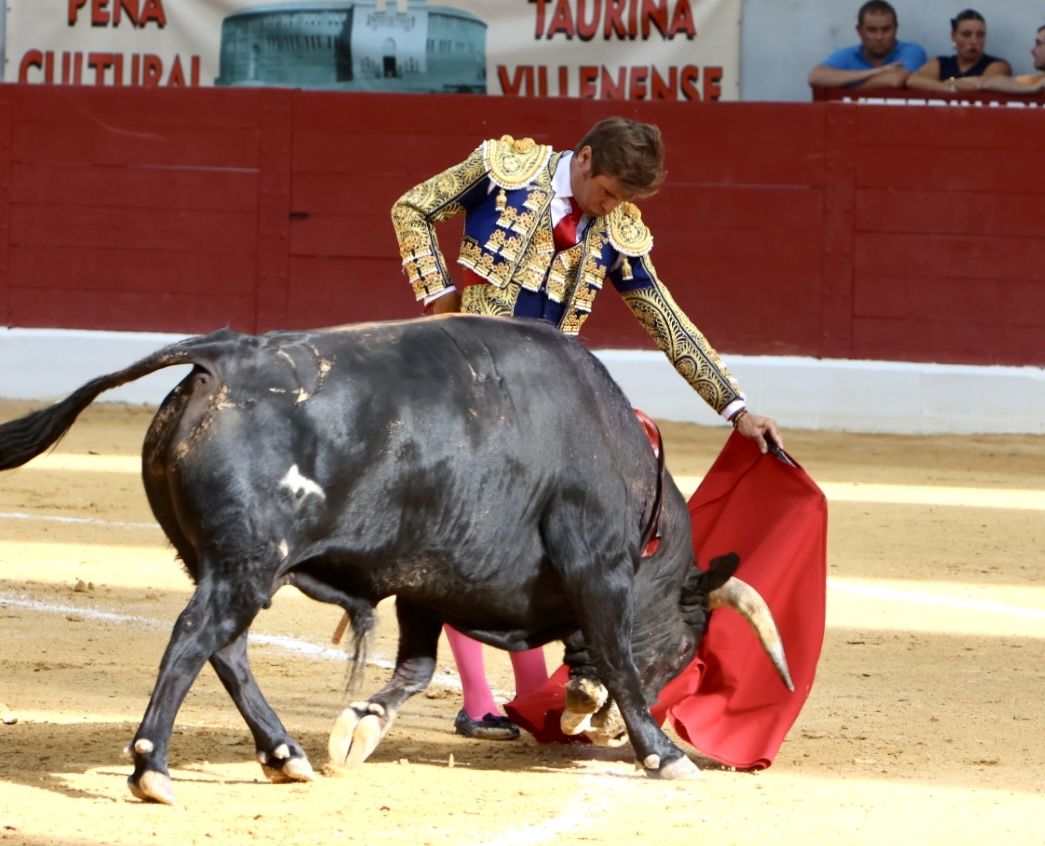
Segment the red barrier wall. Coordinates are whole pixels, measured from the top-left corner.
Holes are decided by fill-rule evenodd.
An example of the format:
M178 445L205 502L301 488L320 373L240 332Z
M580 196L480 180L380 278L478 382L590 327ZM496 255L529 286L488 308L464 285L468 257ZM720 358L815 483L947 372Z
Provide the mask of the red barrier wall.
M660 124L668 143L668 182L659 195L641 204L656 237L654 261L676 298L723 352L896 360L1045 365L1045 170L1045 109L856 106L842 103L627 103L448 96L375 95L267 89L125 89L0 85L0 326L200 332L227 325L249 332L406 316L418 313L400 269L388 211L393 200L415 182L462 158L483 138L510 132L567 147L597 118L619 112ZM650 347L645 334L608 287L585 331L592 346ZM459 224L440 231L448 255L455 256Z

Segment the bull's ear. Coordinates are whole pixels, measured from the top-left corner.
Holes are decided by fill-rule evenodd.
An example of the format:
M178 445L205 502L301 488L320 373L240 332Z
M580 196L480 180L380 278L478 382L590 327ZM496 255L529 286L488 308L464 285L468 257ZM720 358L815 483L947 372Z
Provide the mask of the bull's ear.
M707 570L702 570L694 565L684 579L680 595L680 605L684 618L689 625L702 628L706 621L709 594L720 587L732 577L740 563L739 557L734 551L711 560Z
M701 588L707 594L719 588L735 574L740 562L739 556L735 552L731 552L712 559L707 570L701 573Z

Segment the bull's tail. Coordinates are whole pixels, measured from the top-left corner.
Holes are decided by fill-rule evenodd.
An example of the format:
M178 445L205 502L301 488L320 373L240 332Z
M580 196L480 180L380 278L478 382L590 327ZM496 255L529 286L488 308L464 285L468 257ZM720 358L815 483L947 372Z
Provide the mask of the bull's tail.
M22 465L55 444L62 438L85 408L103 392L133 381L158 370L173 366L191 364L208 367L222 350L227 350L235 334L225 330L206 336L190 338L165 347L119 371L94 378L83 385L66 398L48 407L0 425L0 470L11 469Z
M349 658L348 673L345 686L346 693L354 693L362 683L373 630L376 623L376 616L370 604L359 599L343 604L344 612L331 638L332 645L337 646L341 644L347 628L351 625L353 636L352 653Z

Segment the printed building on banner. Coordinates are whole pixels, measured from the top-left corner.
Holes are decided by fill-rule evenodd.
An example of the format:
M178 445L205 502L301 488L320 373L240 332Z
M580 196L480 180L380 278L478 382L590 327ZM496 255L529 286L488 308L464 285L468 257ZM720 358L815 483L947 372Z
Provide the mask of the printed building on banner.
M219 73L214 84L228 86L284 86L382 92L447 92L486 93L486 22L468 11L427 5L426 0L361 0L357 2L290 3L255 5L226 16L222 22Z

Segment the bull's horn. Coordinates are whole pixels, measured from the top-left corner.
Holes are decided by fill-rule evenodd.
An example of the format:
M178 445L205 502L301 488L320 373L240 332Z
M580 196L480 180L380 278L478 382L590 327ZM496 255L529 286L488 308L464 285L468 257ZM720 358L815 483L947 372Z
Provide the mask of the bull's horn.
M762 645L786 687L793 692L794 686L791 678L781 637L768 605L760 594L752 586L733 576L720 587L709 593L709 602L710 608L730 607L737 611L749 624L758 636Z

